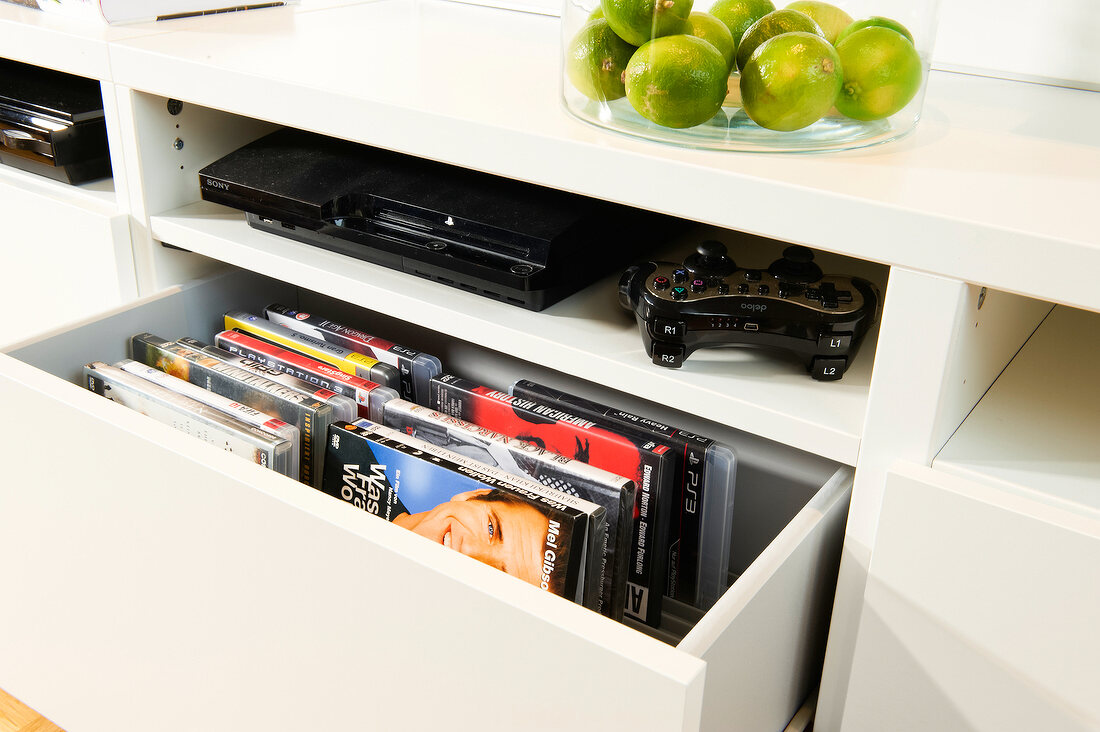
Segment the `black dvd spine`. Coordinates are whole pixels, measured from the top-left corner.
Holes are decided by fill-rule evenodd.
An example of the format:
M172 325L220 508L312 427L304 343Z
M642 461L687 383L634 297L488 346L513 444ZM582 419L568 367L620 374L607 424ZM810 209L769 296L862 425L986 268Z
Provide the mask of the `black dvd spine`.
M621 410L603 405L527 380L521 380L512 385L511 392L515 397L551 404L589 419L608 428L643 441L656 441L668 446L675 456L674 477L674 500L670 502L671 518L668 535L664 544L668 578L665 592L669 597L691 604L698 603L700 560L700 547L702 539L702 510L705 486L706 457L713 440L684 432L674 427Z

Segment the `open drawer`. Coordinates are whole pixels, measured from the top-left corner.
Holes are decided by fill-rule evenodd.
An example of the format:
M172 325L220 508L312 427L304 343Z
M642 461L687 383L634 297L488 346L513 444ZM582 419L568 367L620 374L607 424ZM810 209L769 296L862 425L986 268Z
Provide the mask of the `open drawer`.
M262 276L235 270L157 295L17 346L0 355L0 398L6 407L0 437L7 473L0 486L0 571L10 592L0 607L0 687L71 730L244 730L463 728L542 729L730 729L775 732L784 728L814 687L819 674L851 484L851 469L709 422L684 424L732 445L739 457L731 562L738 579L706 615L671 617L657 638L539 590L308 488L188 437L81 388L80 370L85 361L122 359L128 336L138 331L209 339L226 308L259 308L275 300L313 310L351 307ZM449 371L472 378L538 376L513 360L435 335L431 346ZM358 309L358 321L407 346L430 350L421 331Z

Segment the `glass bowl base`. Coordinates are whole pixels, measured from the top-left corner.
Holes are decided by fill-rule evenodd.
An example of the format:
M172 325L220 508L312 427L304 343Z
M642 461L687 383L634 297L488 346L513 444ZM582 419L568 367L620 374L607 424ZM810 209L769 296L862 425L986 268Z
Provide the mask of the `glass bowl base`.
M602 128L654 141L699 149L758 152L814 152L847 150L885 143L902 137L915 127L916 116L897 115L893 118L866 122L844 117L834 110L815 123L799 130L784 132L765 129L753 122L739 105L735 88L720 111L710 120L694 127L679 129L660 126L640 116L625 98L609 102L598 102L579 96L564 98L564 108L576 118Z

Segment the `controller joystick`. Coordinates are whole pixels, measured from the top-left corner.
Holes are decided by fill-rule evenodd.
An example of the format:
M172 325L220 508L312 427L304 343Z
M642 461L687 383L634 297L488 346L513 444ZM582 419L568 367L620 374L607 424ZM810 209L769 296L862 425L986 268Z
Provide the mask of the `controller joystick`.
M719 241L705 241L682 262L644 262L629 267L619 280L619 301L623 308L635 314L646 351L656 365L677 368L697 348L734 345L758 346L789 351L800 357L814 380L836 380L842 378L864 335L878 318L880 297L874 285L862 278L823 274L809 248L791 245L766 271L738 268Z
M698 245L694 254L688 256L684 261L684 268L696 276L705 277L724 277L729 275L737 269L735 262L727 256L726 246L720 242L713 240L707 240Z
M786 248L781 259L776 260L770 265L768 272L773 276L781 281L795 283L811 283L819 281L823 276L821 268L813 261L814 257L813 251L806 247L798 245L793 245Z

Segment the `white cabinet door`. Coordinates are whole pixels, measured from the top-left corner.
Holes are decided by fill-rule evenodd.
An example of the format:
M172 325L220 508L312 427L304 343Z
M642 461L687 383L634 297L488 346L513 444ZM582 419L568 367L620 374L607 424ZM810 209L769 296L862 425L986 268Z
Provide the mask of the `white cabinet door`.
M861 732L941 730L987 732L1054 730L1069 732L1100 729L1100 632L1100 514L1089 508L1038 501L1024 493L950 475L931 469L899 462L888 475L880 523L875 542L842 729Z

